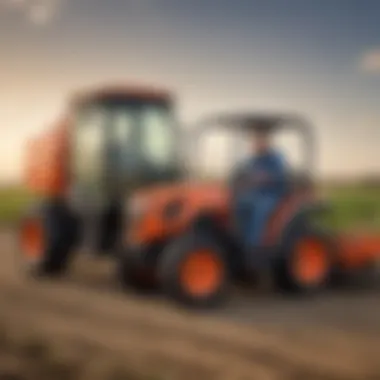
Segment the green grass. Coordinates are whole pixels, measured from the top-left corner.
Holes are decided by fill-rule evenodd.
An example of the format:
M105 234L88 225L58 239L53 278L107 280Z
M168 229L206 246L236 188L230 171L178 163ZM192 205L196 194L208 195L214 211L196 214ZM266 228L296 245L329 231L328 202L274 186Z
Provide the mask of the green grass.
M327 198L331 203L331 211L324 219L325 223L329 226L340 229L349 229L357 226L375 228L380 230L380 188L374 188L355 186L346 186L344 187L336 187L324 189ZM17 222L25 209L26 209L33 198L28 192L20 188L0 188L0 224L11 224Z
M343 229L348 229L358 227L366 227L380 230L380 188L370 188L355 186L348 186L344 187L337 187L326 190L326 196L331 204L331 210L326 216L325 220L328 225L334 228Z
M11 224L17 222L22 214L26 209L31 202L33 197L25 190L21 188L15 187L8 187L4 188L0 188L0 224Z

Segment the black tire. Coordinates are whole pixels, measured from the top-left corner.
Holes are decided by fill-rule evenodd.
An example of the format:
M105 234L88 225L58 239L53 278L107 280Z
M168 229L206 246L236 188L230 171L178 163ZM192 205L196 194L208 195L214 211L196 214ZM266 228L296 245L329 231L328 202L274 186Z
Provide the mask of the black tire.
M62 202L48 202L34 207L22 218L20 225L20 235L18 239L19 262L25 274L32 277L55 276L62 275L67 269L71 255L80 238L80 228L78 220L68 209ZM26 256L22 243L22 232L26 222L35 221L40 225L43 232L43 240L44 238L43 250L37 257L32 260Z
M306 295L310 295L318 293L327 288L330 284L335 268L335 245L330 233L320 230L315 227L306 225L300 225L289 234L285 239L279 256L275 263L274 272L274 278L275 284L278 290L291 294ZM323 275L318 280L308 283L303 282L294 274L294 263L296 259L296 247L299 242L306 238L315 240L323 244L326 250L326 257L327 261L326 268Z
M157 284L155 280L153 271L149 271L153 273L146 273L149 272L145 268L140 265L127 254L123 253L118 254L117 265L117 277L120 285L123 291L131 291L131 290L140 294L150 293L157 290ZM150 276L144 276L152 274Z
M226 256L221 246L216 240L209 236L194 232L181 237L169 244L162 254L158 266L158 278L163 291L166 295L180 304L197 308L211 308L221 305L225 300L227 295L230 276ZM189 256L196 251L202 249L206 249L213 254L221 265L222 271L222 277L220 283L212 293L202 296L190 294L184 287L181 281L180 270L182 265Z

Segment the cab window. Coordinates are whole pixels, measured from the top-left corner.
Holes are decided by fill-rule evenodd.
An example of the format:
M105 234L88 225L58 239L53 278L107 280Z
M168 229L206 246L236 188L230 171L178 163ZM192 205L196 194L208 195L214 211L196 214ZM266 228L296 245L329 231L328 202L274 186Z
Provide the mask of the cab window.
M161 166L166 166L171 164L174 159L175 143L176 145L172 116L165 108L149 107L142 111L141 118L141 124L143 129L142 144L142 150L145 157L149 162Z

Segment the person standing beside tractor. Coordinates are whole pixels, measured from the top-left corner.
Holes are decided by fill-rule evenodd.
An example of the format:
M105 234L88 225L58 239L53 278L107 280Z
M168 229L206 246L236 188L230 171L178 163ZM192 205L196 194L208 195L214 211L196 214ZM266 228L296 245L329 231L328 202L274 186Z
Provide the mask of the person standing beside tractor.
M254 128L251 145L251 155L234 171L233 176L239 175L242 186L235 192L234 199L234 210L237 232L241 239L243 247L250 252L260 248L260 244L265 227L271 215L285 194L287 186L286 181L288 170L288 166L284 155L274 147L271 132L264 127L258 129Z

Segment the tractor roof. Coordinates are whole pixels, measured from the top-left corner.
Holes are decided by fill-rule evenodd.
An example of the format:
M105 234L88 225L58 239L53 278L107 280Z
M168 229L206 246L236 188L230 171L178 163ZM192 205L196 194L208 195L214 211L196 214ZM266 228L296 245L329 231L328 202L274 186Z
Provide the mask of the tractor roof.
M108 100L117 100L126 99L146 101L151 101L168 102L172 101L172 96L170 92L166 90L156 88L151 86L133 85L118 85L114 86L105 86L80 92L75 95L73 99L75 104Z

